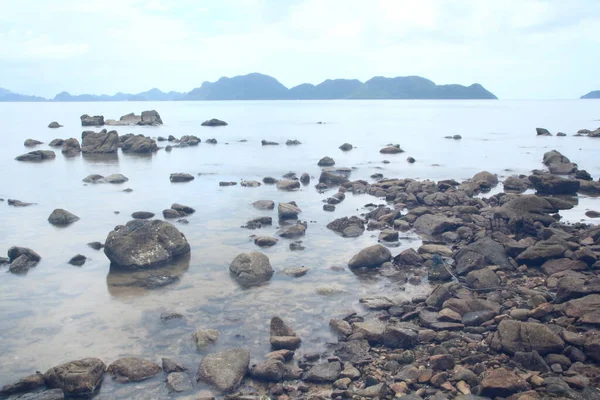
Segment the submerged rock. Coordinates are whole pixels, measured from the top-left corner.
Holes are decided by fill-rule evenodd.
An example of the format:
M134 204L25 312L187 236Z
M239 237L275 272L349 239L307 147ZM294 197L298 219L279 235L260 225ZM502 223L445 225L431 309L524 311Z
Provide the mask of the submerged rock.
M63 125L60 125L58 122L54 121L52 122L48 125L48 128L56 129L57 128L63 127Z
M168 374L166 383L167 389L171 392L177 392L177 393L190 391L194 388L191 380L187 373L183 372L174 372Z
M258 252L252 252L248 253L242 253L235 257L235 258L230 265L229 269L235 280L242 286L250 286L259 285L270 280L273 274L273 270L268 257L262 253Z
M202 360L198 368L195 380L204 382L215 387L215 388L224 392L230 392L236 389L240 385L242 380L248 372L250 359L250 354L247 349L239 348L232 349L207 355Z
M87 257L83 256L85 255L78 254L76 255L70 259L68 263L75 266L83 266L87 260Z
M161 367L155 363L150 361L135 357L125 357L117 360L108 366L107 372L113 376L117 381L122 383L142 381L148 379L157 374L161 371Z
M18 161L33 162L48 160L53 159L57 156L53 151L47 150L36 150L19 156L14 159Z
M353 149L353 145L349 143L345 143L340 146L339 147L340 150L345 151L349 151Z
M214 119L207 120L202 123L201 126L217 127L218 126L226 126L229 124L226 122L218 119L212 118Z
M108 234L105 244L104 252L111 262L122 267L133 269L154 267L168 263L178 257L190 253L190 247L184 235L168 222L157 220L133 220L124 225L120 225Z
M26 139L24 142L24 146L27 147L34 147L38 145L43 144L43 142L37 140L31 139Z
M389 249L379 244L377 244L366 248L362 250L353 257L351 259L347 264L352 268L361 268L359 267L375 268L380 266L385 262L390 261L392 257Z
M202 350L209 345L217 342L220 334L218 330L212 329L205 329L195 332L192 336L198 350Z
M63 209L55 209L48 218L48 220L51 224L61 226L65 226L69 225L74 222L79 220L80 218L73 214Z
M172 173L170 176L170 181L174 183L184 182L188 182L193 180L196 178L192 175L187 173Z
M95 392L102 380L106 367L102 361L96 358L86 358L69 362L49 369L44 375L45 382L48 387L60 389L67 395L72 396L78 396L89 395Z

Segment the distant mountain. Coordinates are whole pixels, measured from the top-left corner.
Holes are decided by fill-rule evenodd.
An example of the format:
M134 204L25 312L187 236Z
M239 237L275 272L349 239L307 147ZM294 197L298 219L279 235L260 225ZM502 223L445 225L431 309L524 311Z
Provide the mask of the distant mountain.
M583 96L581 96L581 99L599 99L600 97L600 90L595 90L597 91L592 91L587 94Z
M131 94L119 92L113 95L94 95L90 94L72 95L67 92L61 92L49 101L40 97L16 94L6 89L0 88L0 101L33 101L78 102L131 101L224 100L292 100L335 99L497 99L496 96L477 83L467 86L455 84L447 85L438 85L427 79L417 76L389 78L383 77L374 77L364 83L355 79L329 79L317 85L306 83L288 89L276 79L267 75L255 73L232 77L223 77L215 82L206 82L187 93L175 92L163 92L156 88L141 93ZM593 92L583 97L592 95L599 92Z

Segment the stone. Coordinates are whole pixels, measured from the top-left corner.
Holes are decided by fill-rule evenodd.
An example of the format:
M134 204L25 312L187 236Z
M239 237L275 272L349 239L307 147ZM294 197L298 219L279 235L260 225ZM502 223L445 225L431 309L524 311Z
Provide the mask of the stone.
M219 338L219 331L214 329L205 329L195 332L192 336L198 350L202 350L206 347L217 342Z
M381 149L380 152L382 154L394 154L403 153L404 151L405 150L401 149L399 145L393 145L391 146L387 146Z
M107 372L113 376L118 381L122 383L142 381L148 379L157 374L161 371L161 367L155 363L150 361L135 357L125 357L117 360L108 366Z
M85 131L82 134L81 151L85 154L107 154L116 153L118 150L120 142L118 133L115 130L108 132L105 128L99 132Z
M290 350L294 350L301 346L301 338L294 336L270 336L270 343L272 348L278 350L283 349Z
M54 121L50 123L49 122L48 128L56 129L57 128L63 127L64 126L55 121Z
M303 173L300 178L300 182L304 185L308 185L310 182L311 178L309 174L307 173Z
M166 209L161 213L163 213L163 217L166 219L174 219L183 217L186 214L183 214L176 210L172 209Z
M296 146L302 144L299 140L293 139L295 140L290 140L290 139L286 141L286 145L289 146Z
M49 389L61 389L66 395L73 396L81 396L93 394L101 382L106 368L105 364L100 360L96 358L86 358L69 362L49 369L44 375L44 379Z
M300 182L296 180L282 180L276 183L276 185L277 189L287 191L292 191L296 190L300 188Z
M172 173L170 176L170 181L174 183L187 182L194 180L196 178L192 175L187 173Z
M155 215L154 213L145 211L139 211L131 214L131 217L135 219L150 219L154 217Z
M431 366L434 370L441 370L443 371L453 369L455 365L455 360L453 356L449 354L437 354L439 355L434 355L430 357L429 362Z
M580 180L563 178L553 175L532 175L528 177L534 188L539 194L560 195L575 195L579 189L580 185Z
M201 381L215 387L215 388L224 392L230 392L236 389L240 385L243 378L247 374L250 360L250 354L248 349L240 348L234 348L220 352L211 354L204 357L199 365L196 377L196 381Z
M309 268L303 267L294 267L290 268L286 268L281 271L282 274L298 278L303 276L307 274L310 270Z
M389 261L392 257L389 249L383 246L378 244L366 248L362 250L350 259L348 265L352 268L358 268L362 267L371 268L376 268L380 266L385 262Z
M166 386L167 384L167 389L171 392L179 392L177 393L190 391L194 388L191 380L187 373L183 372L171 372L167 377Z
M557 258L562 258L568 249L567 244L555 237L548 240L539 241L535 245L528 248L516 257L516 261L529 265L539 265L545 263L547 260Z
M330 320L329 325L334 331L345 336L348 336L352 334L353 330L351 325L346 321L342 319L335 319L335 318Z
M537 136L552 136L552 135L547 129L543 128L536 128L536 132Z
M542 355L562 351L564 347L564 341L547 326L542 324L536 323L522 322L504 319L499 323L497 332L492 340L492 347L498 350L502 350L509 354L513 354L518 351L536 351Z
M75 266L83 266L87 260L87 257L83 256L85 255L77 254L70 259L68 263Z
M380 344L383 340L384 334L386 329L386 325L382 322L378 320L369 320L371 321L357 322L353 324L353 333L359 337L366 339L371 345Z
M492 370L487 370L481 382L480 396L496 397L507 397L514 393L515 393L529 389L527 383L513 372L504 368L500 368Z
M419 217L415 222L413 226L417 232L422 233L429 235L439 235L445 232L457 229L461 224L460 220L452 218L449 218L439 215L426 214Z
M37 373L32 375L27 376L12 384L7 384L3 386L0 390L0 396L7 396L18 393L24 392L28 392L36 390L45 387L44 375L40 373Z
M309 369L303 377L303 381L314 383L331 383L335 381L339 378L342 368L342 366L340 362L335 361L326 363L318 364Z
M541 357L537 351L527 352L523 352L517 351L513 356L513 360L520 365L528 370L534 371L538 371L542 373L546 373L550 372L550 367L546 362L543 357Z
M541 266L541 270L549 276L560 272L569 270L574 271L582 271L587 269L586 263L577 260L573 260L566 258L561 258L559 259L552 259L547 261Z
M276 238L268 236L259 236L254 238L254 242L257 246L262 247L270 247L276 245L278 241Z
M229 124L226 122L218 119L212 118L214 119L207 120L202 123L201 126L215 127L222 126L226 126Z
M322 158L318 161L317 165L323 167L327 167L335 165L335 161L330 157L326 157L328 156Z
M495 272L491 268L487 267L479 270L469 272L466 277L466 283L470 288L479 290L484 289L492 289L500 287L500 280Z
M490 186L496 186L498 183L498 178L497 176L486 171L483 171L476 174L472 177L472 181L476 183L481 182L483 182L482 181L486 183Z
M104 117L100 115L94 116L90 116L86 114L83 114L80 118L82 127L83 126L100 126L104 125Z
M26 139L24 142L24 146L27 147L34 147L38 145L43 144L43 142L37 140L31 139Z
M590 294L586 296L566 302L564 308L565 315L572 318L578 318L581 323L600 324L600 294Z
M178 372L185 372L187 369L183 366L167 358L162 358L161 363L162 361L162 367L163 371L167 373Z
M105 181L112 184L118 184L126 182L130 179L121 174L112 174L110 175L105 177L104 180Z
M252 203L252 204L256 209L263 210L273 210L275 205L273 201L269 200L259 200Z
M417 161L412 157L408 157L407 160L408 163L413 164Z
M391 230L385 230L380 233L379 238L380 241L389 242L394 242L398 241L399 237L399 233L397 231Z
M116 226L114 230L109 233L105 242L104 252L111 262L122 267L131 269L150 268L166 264L190 252L190 247L184 235L173 225L165 221L157 220L133 220L124 225Z
M8 398L11 400L63 400L65 395L61 389L50 389L48 390L44 390L35 392L27 393L17 396L12 396Z
M155 140L145 136L141 135L137 135L130 137L121 143L121 148L123 153L142 154L149 154L158 151L158 146Z
M298 218L298 214L302 211L301 210L295 203L289 202L291 203L279 203L278 206L278 215L280 219L294 219Z
M365 224L364 220L355 216L350 217L345 217L337 219L327 224L327 228L335 232L340 234L344 237L357 237L363 234L365 229L364 224Z
M285 238L291 239L300 237L305 235L306 230L306 223L297 222L296 224L285 226L281 229L277 231L278 236Z
M66 226L74 222L79 220L79 218L73 214L63 209L55 209L51 214L47 220L53 225L62 226Z
M340 360L354 364L362 363L371 360L372 358L369 352L371 348L368 341L360 339L362 340L354 340L346 342L341 342L336 345L334 352L335 356L339 357Z
M386 347L391 348L396 348L409 349L417 345L418 341L418 334L415 330L404 328L398 326L388 325L385 330L383 334L383 342Z
M259 285L271 279L273 274L273 270L270 264L269 258L265 255L259 252L252 252L248 253L241 253L234 259L230 265L230 271L238 283L243 286L250 286Z
M36 150L31 152L21 155L15 158L15 160L19 161L32 162L36 162L53 159L57 156L53 151L47 150Z
M339 146L339 148L340 150L345 151L349 151L353 149L353 145L349 143L345 143Z
M285 376L286 372L286 368L284 364L281 360L271 358L257 364L253 366L250 370L250 375L255 379L263 381L272 382L278 382L282 380Z

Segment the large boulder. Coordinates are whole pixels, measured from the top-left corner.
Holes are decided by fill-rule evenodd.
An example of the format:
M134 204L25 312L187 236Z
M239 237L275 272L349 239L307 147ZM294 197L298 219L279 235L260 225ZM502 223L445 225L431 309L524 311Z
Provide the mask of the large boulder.
M317 165L323 167L329 167L335 165L335 160L334 162L333 158L327 156L322 158L318 161Z
M580 185L580 180L563 178L553 175L532 175L528 177L537 193L555 195L575 195L579 189Z
M83 126L102 126L105 124L104 117L100 115L92 116L90 116L86 114L85 114L80 117L82 127Z
M30 268L35 267L42 258L34 251L28 248L12 246L8 251L8 255L9 271L13 273L23 273L27 272Z
M87 358L79 360L72 361L49 369L44 375L45 382L48 387L61 389L67 396L80 396L91 395L101 383L106 367L102 361L96 358Z
M365 227L365 221L359 217L354 216L350 217L345 217L337 219L331 222L327 226L327 228L335 232L340 234L344 237L357 237L363 234Z
M551 259L562 258L566 251L569 250L567 243L555 235L547 240L537 242L537 243L519 254L516 259L518 262L530 265L540 265Z
M131 153L146 154L156 152L158 148L156 141L150 138L143 135L135 135L137 136L130 137L121 144L122 151L125 153Z
M536 132L537 136L552 136L552 135L547 129L543 128L536 128Z
M143 111L141 115L141 121L136 124L141 125L148 125L153 126L160 125L164 124L158 112L154 110L150 110L148 111Z
M389 249L379 244L365 248L351 258L348 264L351 268L357 268L362 267L375 268L380 266L385 262L390 261L392 257Z
M426 214L419 217L414 223L414 227L417 232L422 233L429 235L439 235L445 232L457 229L462 224L460 220L454 218L450 218L440 215Z
M486 171L483 171L478 173L473 176L472 181L476 183L483 182L490 186L496 186L498 183L498 178L497 176Z
M16 157L15 160L19 161L34 162L42 161L47 160L53 159L57 156L53 151L47 150L36 150Z
M85 131L82 134L82 151L84 154L109 153L116 153L119 146L119 134L115 131L106 132L108 131L104 129L99 132Z
M195 380L204 382L215 387L215 388L224 392L230 392L236 389L240 385L242 380L248 372L250 358L250 354L247 349L239 348L235 348L221 352L210 354L203 358L198 368Z
M135 357L125 357L117 360L108 366L107 372L111 374L116 380L122 383L142 381L148 379L157 374L162 370L160 366L153 362Z
M104 252L111 262L119 266L132 269L149 268L169 263L178 257L190 253L190 247L184 235L171 224L160 220L133 220L124 225L120 225L108 234L105 244Z
M517 321L504 319L499 323L497 331L492 340L492 347L499 351L501 350L511 355L518 351L525 352L536 351L542 355L550 353L560 353L563 349L565 345L564 341L547 326L543 324Z
M202 123L201 126L217 127L218 126L226 126L229 124L226 122L218 119L212 118L214 119L207 120Z
M258 252L251 252L249 253L241 253L232 261L229 268L231 273L238 283L243 286L252 286L261 284L270 280L273 274L273 270L268 257L262 253Z
M79 141L75 138L70 138L63 141L61 152L67 156L70 157L78 155L82 150Z
M403 153L404 151L405 150L401 149L399 145L393 145L391 146L387 146L381 149L380 152L382 154L394 154Z
M279 203L278 206L278 215L280 219L294 219L298 218L298 214L302 211L301 210L295 203L296 202L291 202L287 203Z
M79 220L80 218L73 214L63 209L55 209L51 214L47 220L53 225L62 226L66 226L74 222Z

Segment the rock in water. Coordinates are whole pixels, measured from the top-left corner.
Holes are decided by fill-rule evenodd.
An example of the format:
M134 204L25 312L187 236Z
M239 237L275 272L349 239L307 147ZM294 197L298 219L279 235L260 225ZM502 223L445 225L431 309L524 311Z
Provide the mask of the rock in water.
M19 156L14 159L20 161L33 162L53 159L57 156L53 151L47 150L36 150Z
M536 132L537 136L552 136L552 135L547 129L543 128L536 128Z
M156 141L148 137L141 135L137 135L129 138L124 141L121 145L122 151L125 153L143 154L147 154L152 153L158 151L158 147Z
M273 270L270 264L269 258L265 255L259 252L251 252L249 253L241 253L234 259L230 265L230 271L238 283L243 286L251 286L258 285L267 281L270 280L273 274Z
M334 162L333 158L326 156L319 160L320 161L316 164L319 166L323 167L327 167L335 165L335 160Z
M55 209L48 218L48 220L51 224L61 226L66 226L74 222L79 220L80 218L73 214L63 209Z
M104 128L101 132L85 131L82 134L82 152L85 154L108 154L117 152L119 145L119 135L115 130L108 132Z
M353 145L349 143L345 143L340 146L339 147L340 150L345 151L349 151L353 149Z
M581 184L577 179L567 179L552 175L532 175L528 178L538 193L556 195L575 195L579 189Z
M279 203L278 206L278 214L280 219L294 219L298 218L298 214L302 211L298 207L294 202L289 202L291 203Z
M90 116L86 114L85 114L80 117L82 127L83 126L103 126L104 124L104 117L100 115L101 116Z
M53 139L49 144L49 146L54 147L59 147L63 145L64 141L63 139L57 138L55 139Z
M167 377L167 387L169 391L174 392L181 392L192 391L193 387L191 380L187 373L181 372L172 372Z
M498 329L492 340L492 347L497 350L502 350L509 354L513 354L519 351L536 351L542 355L550 353L560 353L563 349L565 345L563 340L557 335L546 325L537 323L522 322L504 319L499 323Z
M64 125L60 125L58 122L54 121L52 122L48 125L48 128L50 128L54 129L62 127Z
M27 147L34 147L38 145L43 144L43 142L37 140L31 139L27 139L26 141L25 139L24 146Z
M77 255L71 258L68 263L75 266L83 266L85 263L87 259L84 255L78 254Z
M70 157L78 155L81 151L81 147L79 141L75 138L69 138L63 142L61 152L67 156Z
M195 332L192 336L198 350L202 350L209 345L217 342L220 334L218 330L212 329L205 329Z
M198 368L196 376L196 380L205 382L224 392L230 392L236 389L240 384L245 375L247 374L250 360L250 354L247 349L239 348L235 348L221 352L210 354L203 358Z
M112 174L104 178L104 181L110 183L114 184L118 184L123 183L129 180L128 178L121 174Z
M132 218L137 219L149 219L153 218L155 214L151 212L143 211L140 211L132 213Z
M339 378L342 368L341 363L337 361L319 364L314 366L307 372L303 378L305 381L315 383L330 383L335 381Z
M404 151L405 150L401 149L399 145L395 145L393 146L388 146L381 149L380 152L382 154L394 154L403 153Z
M137 125L148 125L153 126L160 125L164 124L158 112L154 110L150 110L148 111L143 111L141 115L141 122L138 122Z
M278 182L277 183L277 189L281 190L290 191L296 190L300 188L300 182L296 180L283 180Z
M49 369L44 375L45 382L48 387L60 389L67 395L74 396L89 395L93 393L101 382L106 368L105 364L100 360L96 358L87 358L79 360L72 361Z
M174 173L170 175L170 181L174 183L183 182L188 182L193 180L196 178L192 175L187 173Z
M201 126L217 127L218 126L226 126L229 124L226 122L218 119L212 118L214 119L207 120L202 123Z
M274 202L270 200L258 200L251 204L257 209L262 210L273 210L274 208Z
M366 248L362 250L351 259L348 264L352 268L356 268L363 267L374 268L378 267L385 262L390 260L392 258L391 253L389 249L379 244L377 244Z
M4 397L5 396L22 392L28 392L36 390L44 387L45 383L43 374L39 373L27 376L15 383L11 384L7 384L3 386L0 390L0 396ZM59 390L61 395L60 399L64 398L63 392Z
M118 381L122 383L142 381L152 377L161 371L161 367L153 362L135 357L125 357L117 360L108 366L107 372L111 374Z
M133 220L124 225L120 225L108 234L105 244L104 252L111 262L122 267L133 269L154 267L168 263L178 257L190 253L190 247L184 235L174 226L168 222L157 220Z

